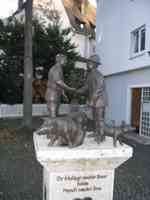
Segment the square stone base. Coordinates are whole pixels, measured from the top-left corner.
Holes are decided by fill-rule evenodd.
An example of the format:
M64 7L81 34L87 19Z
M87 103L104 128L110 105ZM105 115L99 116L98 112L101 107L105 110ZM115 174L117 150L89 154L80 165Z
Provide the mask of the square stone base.
M123 146L117 144L117 147L114 147L112 138L106 138L106 141L99 145L95 143L93 138L86 137L83 145L72 149L70 149L67 147L48 147L48 141L46 136L41 136L34 134L34 143L36 155L37 159L43 167L43 200L113 200L113 195L114 173L116 168L132 156L132 148L124 144Z
M44 169L43 182L43 200L74 200L78 199L85 200L101 200L99 199L106 200L112 200L113 198L113 194L114 174L114 170L108 170L90 171L74 172L54 173L50 173L48 170Z

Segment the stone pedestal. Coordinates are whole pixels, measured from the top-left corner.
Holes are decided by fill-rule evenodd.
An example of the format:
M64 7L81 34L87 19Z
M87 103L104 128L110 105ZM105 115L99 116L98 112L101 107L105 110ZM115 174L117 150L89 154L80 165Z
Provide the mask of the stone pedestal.
M78 199L87 200L113 200L113 195L114 173L116 168L132 156L132 148L126 145L120 146L118 142L116 149L113 145L112 138L106 138L106 141L99 145L95 143L93 138L86 137L83 145L76 148L70 149L67 147L48 147L48 142L46 136L41 136L34 134L34 143L36 155L37 159L43 167L43 200L80 200Z

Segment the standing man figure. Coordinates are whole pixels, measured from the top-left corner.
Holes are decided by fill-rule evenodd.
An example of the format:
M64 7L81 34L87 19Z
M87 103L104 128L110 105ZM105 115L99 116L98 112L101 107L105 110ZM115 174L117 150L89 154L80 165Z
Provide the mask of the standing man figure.
M105 87L104 78L100 71L97 68L100 63L99 58L97 55L94 55L89 58L87 65L88 72L87 77L85 84L82 88L78 89L77 92L79 94L86 94L87 96L87 103L92 109L94 122L95 130L95 138L98 144L104 140L105 139L104 134L104 120L105 108L107 104L107 97Z
M56 57L56 64L49 70L48 75L48 80L46 94L45 98L46 100L49 113L50 117L56 117L58 114L59 104L60 106L61 95L64 95L66 98L64 91L65 90L72 92L76 91L75 90L75 88L72 88L67 85L64 83L64 79L62 67L65 65L66 61L66 56L62 54L57 54Z

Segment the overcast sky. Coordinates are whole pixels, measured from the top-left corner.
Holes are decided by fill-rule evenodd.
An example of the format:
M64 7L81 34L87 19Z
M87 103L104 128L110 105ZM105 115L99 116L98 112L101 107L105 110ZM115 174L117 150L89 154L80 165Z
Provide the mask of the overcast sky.
M3 18L7 17L13 13L17 8L17 4L18 0L7 0L3 1L3 2L0 7L0 18L2 18L3 16ZM96 0L88 0L95 5L96 5Z
M89 0L90 2L96 6L96 0Z
M0 17L8 17L11 13L12 15L13 11L15 11L17 7L17 1L19 0L5 0L5 2L4 0L2 4L1 2L0 11Z

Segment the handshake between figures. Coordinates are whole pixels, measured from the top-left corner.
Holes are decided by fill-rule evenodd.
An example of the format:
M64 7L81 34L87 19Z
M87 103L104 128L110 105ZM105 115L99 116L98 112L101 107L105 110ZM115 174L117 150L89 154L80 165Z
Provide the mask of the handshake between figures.
M74 95L79 95L83 93L79 90L81 89L75 89L77 88L70 87L69 92L76 94Z
M77 96L82 94L80 91L80 89L77 89L73 87L69 87L68 90L69 93L73 94L73 99L74 101L77 97ZM69 101L69 99L67 95L66 95L64 91L63 90L63 94L62 92L63 96L68 103Z

